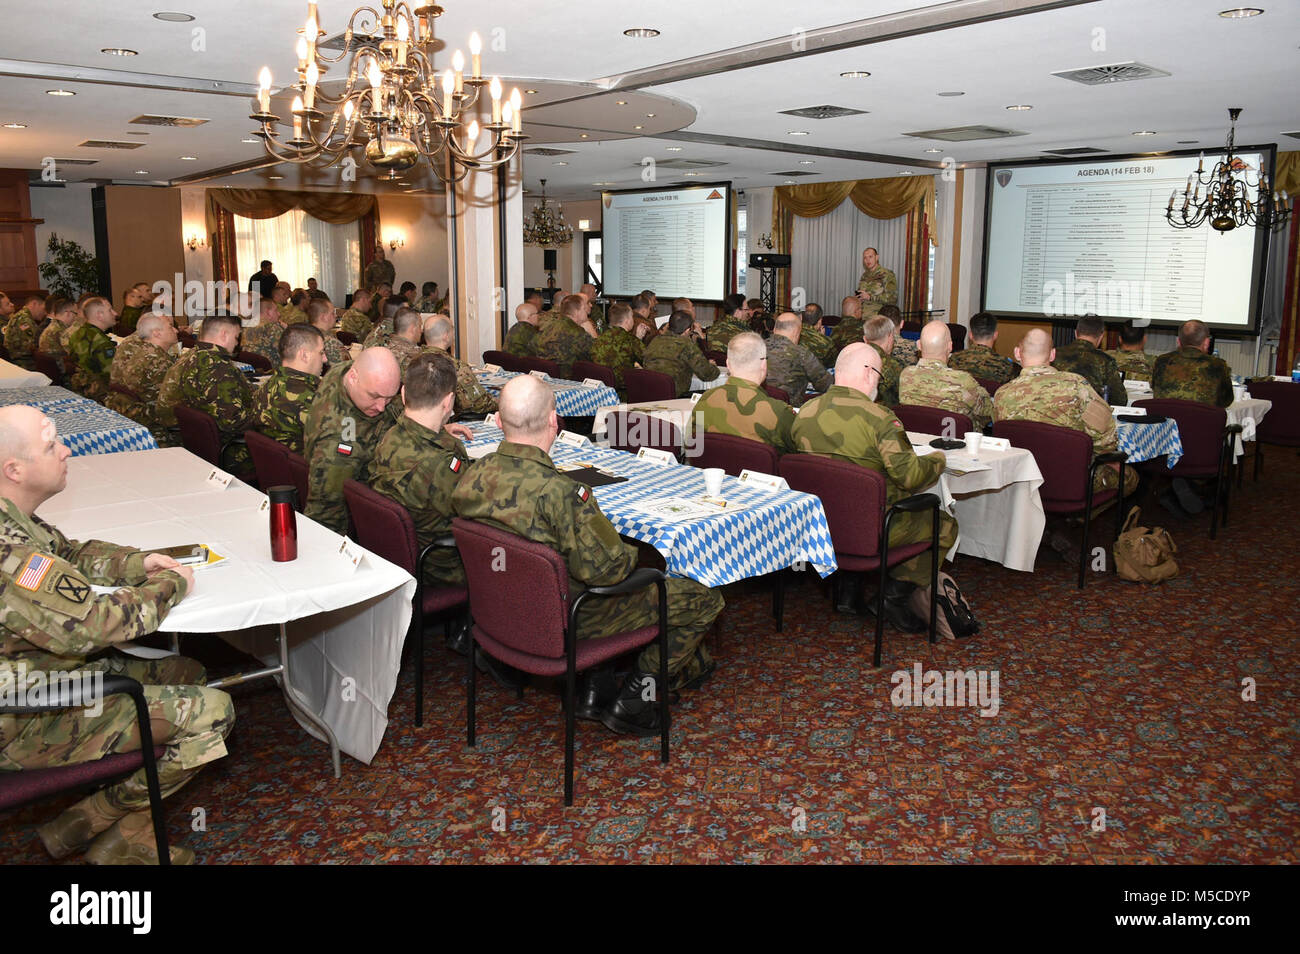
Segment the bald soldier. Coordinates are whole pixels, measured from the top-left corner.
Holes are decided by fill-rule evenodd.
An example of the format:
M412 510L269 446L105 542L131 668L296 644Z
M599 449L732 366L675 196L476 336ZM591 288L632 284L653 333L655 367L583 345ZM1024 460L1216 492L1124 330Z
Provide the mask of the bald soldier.
M1015 350L1015 357L1024 368L1017 378L999 388L994 398L994 420L1024 420L1052 424L1084 432L1093 441L1093 457L1118 450L1117 426L1109 406L1081 376L1060 370L1052 365L1057 352L1052 346L1050 335L1043 329L1030 329ZM1119 485L1118 464L1110 464L1098 469L1094 481L1094 491L1113 490ZM1125 472L1125 496L1130 494L1137 488L1138 474L1129 467Z
M1124 404L1128 401L1115 359L1099 348L1106 330L1103 321L1095 315L1086 315L1077 319L1075 341L1056 350L1052 364L1057 370L1074 373L1084 378L1095 393L1111 404Z
M987 312L980 312L971 317L969 324L969 342L966 348L951 355L948 362L949 367L964 371L976 378L989 380L1002 384L1018 376L1021 370L1020 365L993 349L999 333L997 317Z
M623 541L600 509L591 489L559 473L548 455L559 429L553 391L536 377L522 376L510 380L502 391L498 423L506 435L496 451L476 463L451 496L458 516L501 528L555 549L567 564L573 597L584 587L610 585L623 581L637 566L637 550ZM615 695L609 667L584 675L577 716L597 720L616 732L651 736L659 731L658 697L665 688L658 683L660 658L657 641L641 650L633 668ZM701 641L724 605L721 595L693 580L667 579L668 671L671 690L693 690L710 676L716 665ZM650 586L635 594L593 598L585 602L578 615L577 636L581 639L597 638L656 624L658 616L657 586Z
M791 429L795 413L788 404L768 396L761 386L767 374L768 361L765 343L755 332L744 332L733 337L728 345L727 358L728 379L721 385L704 392L695 406L693 415L696 432L729 434L769 444L782 454L794 451Z
M892 356L895 339L895 325L891 319L883 315L877 315L867 320L864 325L862 335L865 342L877 353L881 360L881 374L875 394L875 401L886 408L891 408L899 403L899 383L903 368L900 362Z
M831 385L832 379L818 357L800 343L804 324L802 318L792 312L783 312L775 321L772 334L767 343L767 384L786 391L791 405L797 408L804 402L808 385L821 392Z
M536 338L538 331L538 312L533 304L526 301L517 306L515 312L516 323L508 330L502 349L509 354L518 357L527 357L536 356Z
M160 791L165 798L184 786L203 765L227 754L224 741L234 722L234 707L227 693L206 687L203 666L182 656L148 661L124 656L111 648L156 631L168 613L194 586L192 571L166 556L99 541L73 542L34 514L38 508L66 487L68 449L58 440L54 426L38 409L22 406L0 408L0 649L0 695L21 691L36 678L49 685L53 673L70 673L86 707L0 715L0 772L46 769L97 760L111 753L139 751L135 706L128 695L95 698L105 675L123 675L143 683L154 743L165 747L157 766ZM60 859L86 849L86 861L99 864L158 864L145 771L141 769L79 801L37 831L51 857ZM182 847L170 848L172 863L193 863L193 851ZM91 584L116 588L106 596L95 593Z
M385 345L397 357L400 371L404 374L410 362L423 351L421 346L424 330L424 318L412 307L400 307L394 317L394 332Z
M424 328L424 339L430 352L446 356L456 368L457 380L455 407L456 414L488 414L497 411L497 401L481 385L472 367L452 355L453 329L450 318L444 315L437 315L426 320Z
M317 390L325 359L324 335L312 325L297 324L287 327L280 338L276 369L254 395L252 402L255 429L297 453L303 453L303 433L306 419Z
M916 366L902 368L899 385L900 404L943 409L963 414L970 418L974 429L982 431L992 420L993 404L986 390L969 373L948 367L948 361L952 351L951 334L946 322L932 321L923 327L920 340L920 358Z
M1153 363L1151 379L1153 396L1158 399L1168 398L1189 400L1225 408L1234 401L1230 369L1223 360L1209 353L1210 339L1208 327L1200 320L1189 320L1182 325L1178 334L1178 350L1158 356Z
M112 391L105 402L106 406L150 428L156 439L166 439L166 429L158 413L159 393L165 376L177 359L173 349L179 339L171 317L149 311L138 318L135 333L122 340L114 356L110 372L110 383L130 389L138 396L134 399L118 391Z
M863 314L869 316L879 312L882 305L896 305L898 300L897 280L894 272L879 264L878 250L869 246L862 253L863 272L858 283L857 297L863 302Z
M881 368L881 354L866 343L855 343L844 349L837 359L834 385L823 395L809 401L801 408L792 430L797 450L866 466L883 475L886 482L886 507L935 484L946 468L945 456L937 451L918 458L903 426L890 409L875 401ZM903 632L919 632L928 626L907 607L914 590L921 588L928 607L932 552L928 551L891 569L885 592L885 617ZM927 512L899 513L890 524L889 546L929 540L933 516ZM956 604L964 602L954 584L952 592L946 585L937 600L956 636L967 636L976 631L963 623ZM946 554L955 545L958 533L957 520L941 510L939 517L940 554ZM855 595L846 602L850 606L860 602ZM877 315L874 321L890 321ZM853 584L860 589L860 577Z
M693 320L688 313L679 311L672 314L667 325L665 332L657 335L645 347L643 365L646 369L666 374L673 378L677 398L684 396L690 391L693 377L705 382L716 380L720 370L706 358L690 336L694 326Z

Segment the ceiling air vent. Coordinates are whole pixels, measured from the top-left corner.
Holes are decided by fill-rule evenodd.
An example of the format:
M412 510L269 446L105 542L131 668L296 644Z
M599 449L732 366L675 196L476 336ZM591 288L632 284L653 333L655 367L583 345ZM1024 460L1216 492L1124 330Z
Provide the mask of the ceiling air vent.
M780 114L794 116L807 119L823 119L838 118L853 115L864 114L868 111L839 106L825 105L780 111Z
M1283 132L1280 134L1292 138L1300 139L1300 130L1296 130L1298 131Z
M151 115L145 114L129 120L129 123L165 127L195 127L207 123L208 119L188 117L182 117Z
M548 147L536 147L523 150L526 155L533 155L550 157L564 155L573 154L577 150L571 150Z
M982 125L974 125L951 128L921 131L904 133L911 137L954 142L1007 138L1026 135L1026 132Z
M656 169L677 169L690 170L715 167L729 164L724 161L699 159L677 158L656 160ZM633 168L641 168L641 162L633 164Z
M1107 150L1094 147L1073 147L1069 148L1042 150L1046 153L1061 156L1070 156L1096 154L1105 153Z
M72 158L63 158L55 157L53 161L57 164L78 165L91 165L95 164L100 160L94 159Z
M77 145L83 148L110 149L125 150L138 149L146 144L142 142L128 141L87 140Z
M817 173L804 170L797 171L775 172L772 175L788 177L796 177L817 175Z
M1055 72L1052 75L1083 84L1093 86L1128 81L1170 76L1170 73L1136 62L1128 62Z

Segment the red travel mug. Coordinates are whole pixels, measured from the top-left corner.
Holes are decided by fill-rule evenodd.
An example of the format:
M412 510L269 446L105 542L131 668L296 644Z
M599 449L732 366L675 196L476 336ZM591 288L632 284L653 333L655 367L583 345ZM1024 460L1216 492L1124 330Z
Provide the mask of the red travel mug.
M297 538L295 506L297 494L296 488L288 485L271 487L267 489L270 506L270 539L272 558L274 562L287 562L295 560L297 556Z

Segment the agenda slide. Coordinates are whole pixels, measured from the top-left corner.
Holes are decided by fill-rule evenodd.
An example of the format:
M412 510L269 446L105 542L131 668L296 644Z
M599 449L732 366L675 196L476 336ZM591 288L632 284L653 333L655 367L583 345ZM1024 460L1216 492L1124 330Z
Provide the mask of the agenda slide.
M649 288L661 300L684 296L695 301L720 301L731 291L731 195L730 182L602 193L602 266L603 294L613 297L632 297Z
M1189 152L1162 156L1102 157L1088 161L990 164L987 185L983 309L1009 318L1067 318L1090 313L1112 320L1139 319L1166 328L1196 317L1220 331L1256 332L1266 234L1252 225L1221 233L1206 223L1191 229L1175 229L1165 218L1172 199L1175 214L1182 208L1189 179L1201 166L1207 180L1221 154ZM1243 165L1237 174L1255 183L1262 167L1272 181L1273 147L1247 147L1235 153Z

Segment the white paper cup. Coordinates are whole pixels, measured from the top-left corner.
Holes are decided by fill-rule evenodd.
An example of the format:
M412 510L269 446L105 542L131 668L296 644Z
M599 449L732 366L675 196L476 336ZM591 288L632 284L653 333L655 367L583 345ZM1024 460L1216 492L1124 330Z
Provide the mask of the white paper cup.
M724 469L720 468L705 468L703 471L706 493L710 496L719 496L721 492L722 484L725 473Z
M977 457L982 444L983 434L980 432L973 431L965 433L964 437L967 451L969 455L973 458Z

